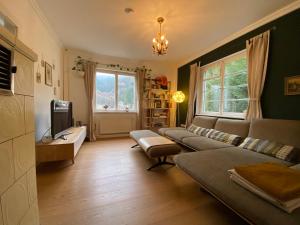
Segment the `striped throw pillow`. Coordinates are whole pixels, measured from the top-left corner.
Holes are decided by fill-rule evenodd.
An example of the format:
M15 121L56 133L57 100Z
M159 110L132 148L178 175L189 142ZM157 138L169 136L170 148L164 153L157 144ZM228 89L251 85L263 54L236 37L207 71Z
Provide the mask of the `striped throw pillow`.
M210 129L205 128L197 126L193 124L191 124L188 128L187 130L190 132L191 132L200 136L204 136L208 133Z
M296 162L299 155L299 149L296 148L292 146L282 144L267 140L255 139L256 138L247 137L239 147L253 151L271 156L283 160L291 162Z
M209 129L211 130L206 134L206 137L219 141L236 146L241 143L242 137L238 136L239 135L231 134L227 133L213 129Z

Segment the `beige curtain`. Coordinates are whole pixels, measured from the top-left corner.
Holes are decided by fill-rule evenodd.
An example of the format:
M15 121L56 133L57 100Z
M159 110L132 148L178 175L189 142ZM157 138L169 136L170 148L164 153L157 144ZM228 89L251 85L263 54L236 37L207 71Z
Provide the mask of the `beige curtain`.
M269 42L270 30L251 39L246 42L247 55L248 65L248 88L249 102L246 117L247 120L262 118L261 104L260 100L264 85L265 81L267 67L269 46Z
M136 75L137 81L137 104L138 102L137 109L137 129L143 129L143 99L144 85L144 81L146 73L147 70L142 68L141 69L137 69Z
M189 92L188 107L186 121L186 127L188 127L192 122L194 115L194 109L195 103L197 96L197 88L198 80L200 75L200 71L198 66L196 65L198 64L194 64L190 66L190 75L189 88Z
M85 67L84 65L85 77L84 75L85 86L88 102L88 126L87 130L88 136L90 141L95 141L96 139L95 135L94 122L94 114L93 116L94 110L94 103L95 85L96 67L96 63L92 62L86 62Z

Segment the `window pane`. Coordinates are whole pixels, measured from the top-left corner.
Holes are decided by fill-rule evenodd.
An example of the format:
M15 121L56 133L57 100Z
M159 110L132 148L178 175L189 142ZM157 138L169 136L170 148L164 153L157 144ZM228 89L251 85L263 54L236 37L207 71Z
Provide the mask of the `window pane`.
M121 110L126 110L127 107L128 109L129 110L135 110L135 77L133 76L123 75L119 75L118 78L118 109Z
M246 56L242 56L242 57L225 63L225 76L228 75L236 75L241 73L245 73L247 70L247 65Z
M220 106L220 101L206 101L203 105L203 112L219 112Z
M237 75L226 75L224 78L224 86L227 87L233 86L246 85L247 87L247 74L248 73L245 72L241 73Z
M247 99L248 97L248 91L247 86L243 85L241 86L239 86L225 87L224 92L224 100L229 99Z
M224 88L224 99L223 112L230 112L243 113L247 109L248 103L248 99L247 76L247 64L245 56L225 63L225 67Z
M202 111L205 112L219 112L219 108L221 96L220 87L221 89L221 79L219 78L215 79L213 79L207 80L203 82L203 104Z
M115 75L113 74L97 72L96 75L96 110L104 110L104 106L106 105L108 106L108 110L114 110L116 101L115 100Z
M216 66L211 67L206 70L203 75L204 80L216 77L219 77L220 75L220 66L216 65Z
M224 103L224 112L228 112L243 113L246 111L248 105L248 101L247 99L244 99L240 100L225 100Z

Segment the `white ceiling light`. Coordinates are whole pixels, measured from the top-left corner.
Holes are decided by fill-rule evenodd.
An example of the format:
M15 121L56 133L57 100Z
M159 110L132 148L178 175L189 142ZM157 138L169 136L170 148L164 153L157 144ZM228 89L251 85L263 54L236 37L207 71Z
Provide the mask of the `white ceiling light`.
M129 14L134 12L135 11L131 8L125 8L124 11L125 13Z

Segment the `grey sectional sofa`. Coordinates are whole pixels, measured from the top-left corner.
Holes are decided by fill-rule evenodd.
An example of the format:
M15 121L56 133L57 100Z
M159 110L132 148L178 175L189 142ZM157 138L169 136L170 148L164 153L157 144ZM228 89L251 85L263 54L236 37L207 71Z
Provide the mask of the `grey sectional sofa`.
M230 180L229 176L227 171L238 165L252 164L266 162L274 162L291 166L296 168L300 166L295 164L262 154L246 150L207 138L202 136L198 136L182 128L163 128L159 130L160 134L165 136L196 151L193 152L180 154L175 157L175 164L193 178L205 189L227 206L251 224L264 225L300 225L300 207L290 214L281 210ZM242 137L250 137L275 141L279 143L291 145L300 148L300 121L263 119L261 120L255 120L250 123L248 121L240 120L220 119L212 117L199 116L194 118L193 124L206 128L213 128L225 132L239 135ZM300 164L300 156L298 161Z

